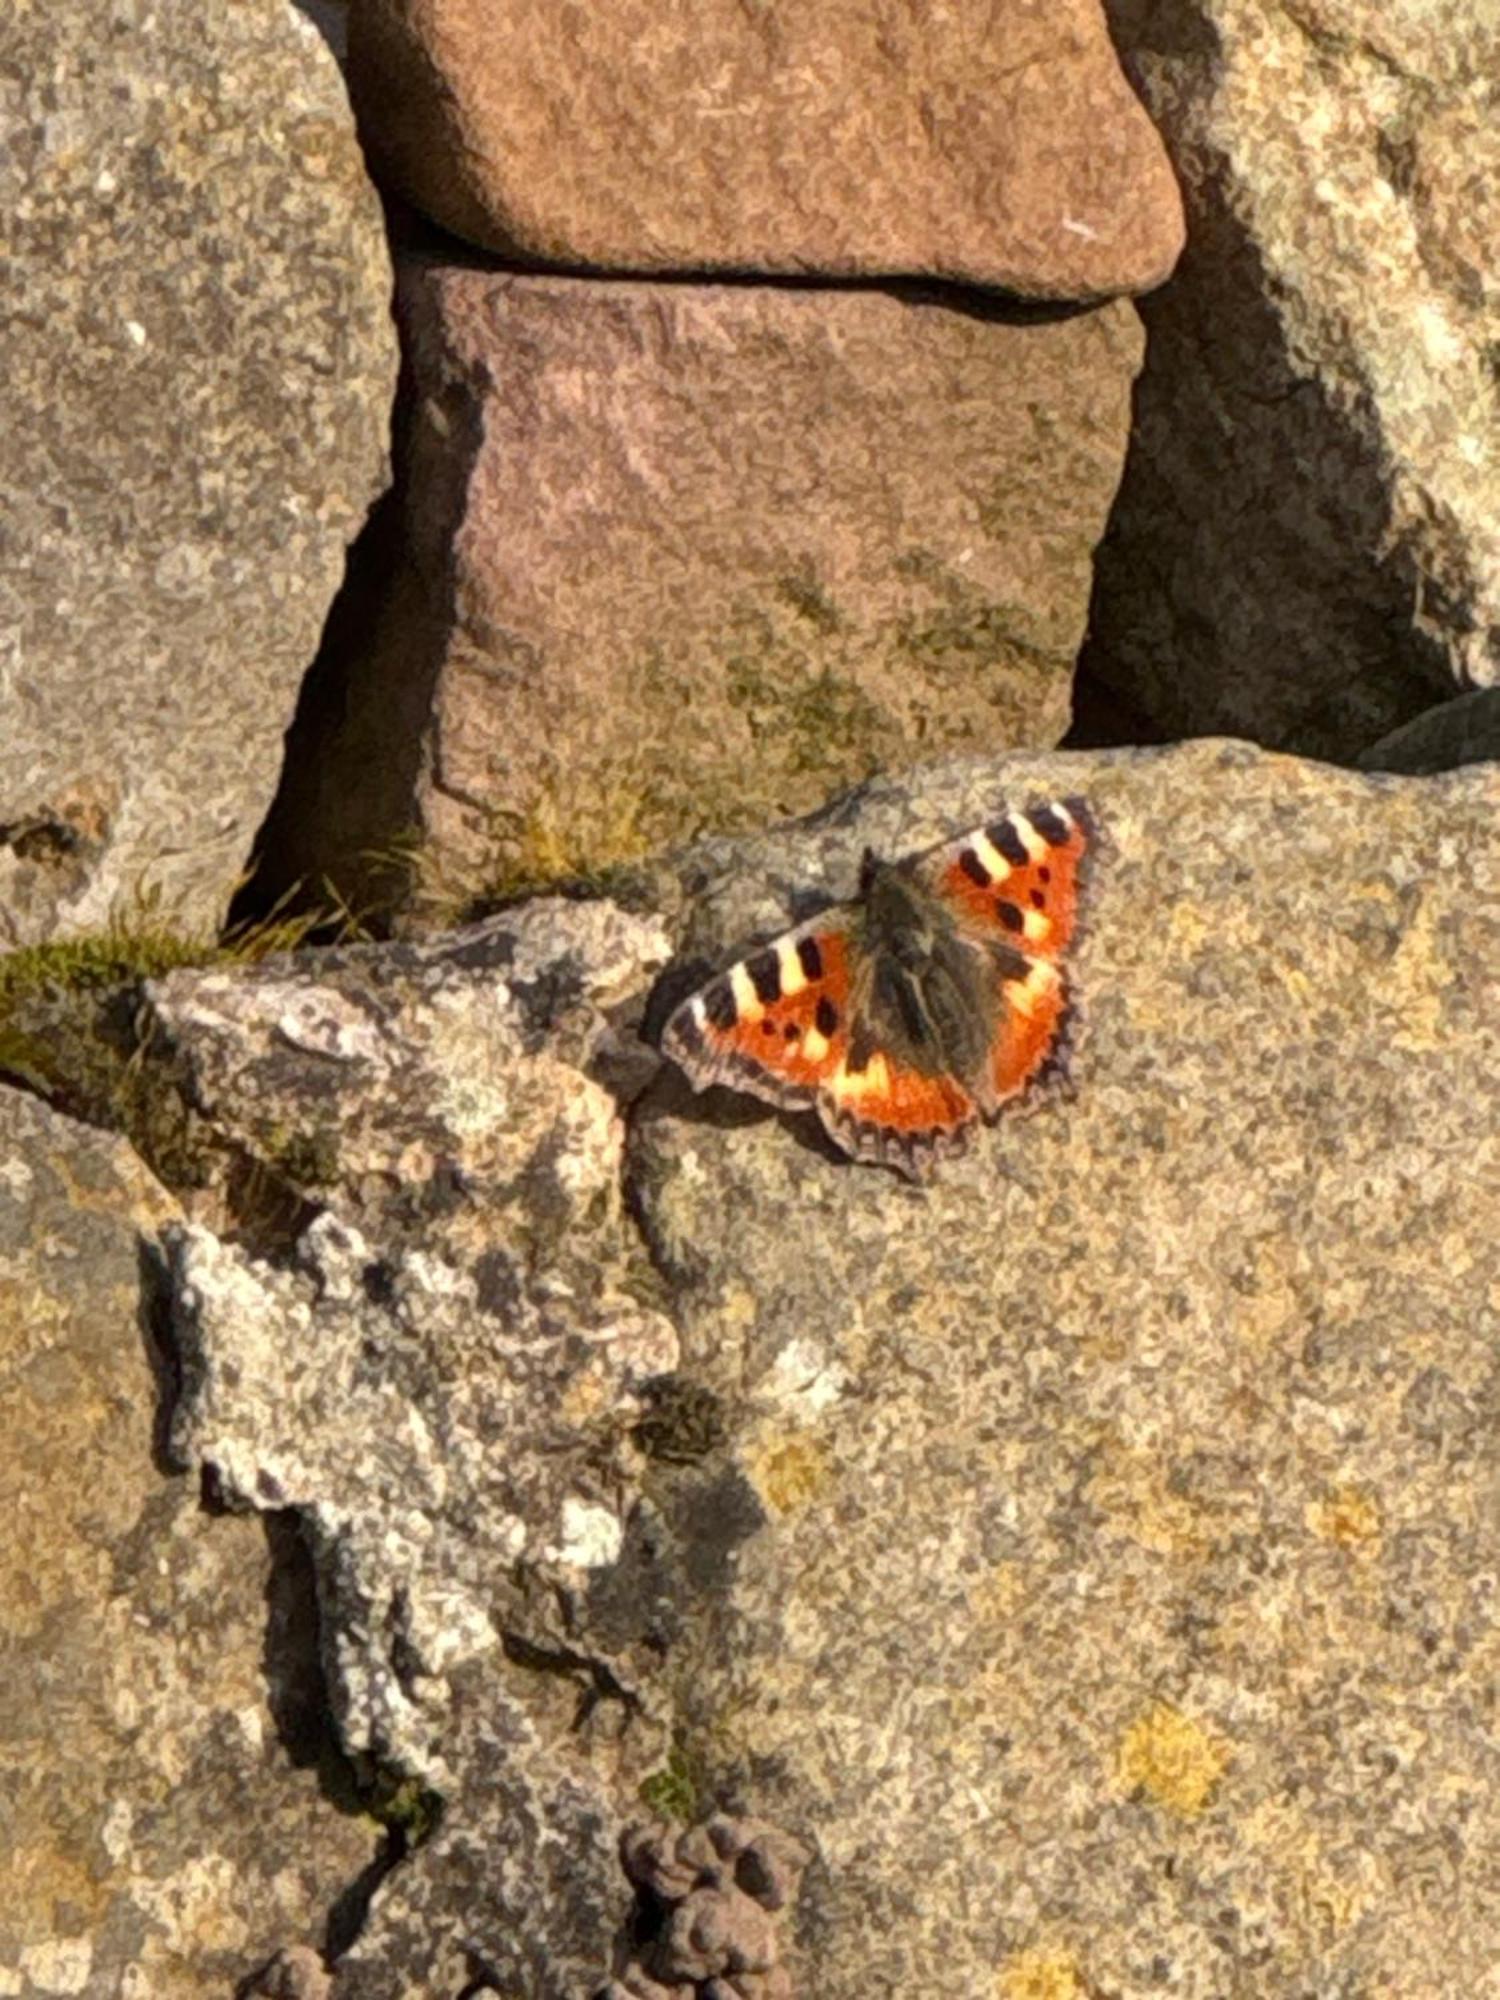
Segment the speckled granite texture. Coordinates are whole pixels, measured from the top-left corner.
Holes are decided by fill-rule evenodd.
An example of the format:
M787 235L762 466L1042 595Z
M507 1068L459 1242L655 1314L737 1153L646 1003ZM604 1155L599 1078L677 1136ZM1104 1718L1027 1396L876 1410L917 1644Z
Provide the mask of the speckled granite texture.
M1086 665L1168 737L1226 732L1345 761L1433 701L1500 678L1500 443L1494 359L1500 337L1500 114L1500 12L1481 0L1107 0L1112 32L1178 167L1190 216L1189 249L1171 283L1146 304L1150 358L1138 389L1132 450L1110 534L1101 547Z
M683 1743L721 1793L741 1794L818 1846L800 1909L808 1994L1085 1993L1465 1995L1483 1989L1500 1954L1496 1882L1494 1495L1500 1216L1500 782L1491 767L1424 782L1367 779L1209 743L1158 755L1046 760L881 788L813 834L767 836L704 867L693 934L717 945L775 917L790 884L847 887L865 842L901 850L1033 793L1084 792L1107 835L1075 964L1086 1013L1072 1095L989 1133L926 1194L839 1163L776 1117L671 1109L642 1122L635 1162L641 1216L672 1287L686 1370L739 1403L730 1462L681 1480L670 1504L683 1521L729 1481L748 1529L721 1594L669 1666Z
M5 83L0 88L0 207L6 275L0 322L7 416L0 444L0 510L7 524L0 615L0 947L101 924L154 892L180 925L207 929L223 916L276 783L287 729L351 540L386 478L386 432L397 367L385 238L336 63L311 23L283 0L204 8L187 0L70 0L8 10Z
M177 1210L122 1141L70 1121L12 1090L0 1090L0 1552L0 1993L13 1999L226 2000L240 1974L284 1939L321 1944L331 1909L374 1856L381 1830L324 1794L311 1578L287 1524L206 1516L195 1483L152 1465L159 1401L170 1392L152 1313L151 1241Z

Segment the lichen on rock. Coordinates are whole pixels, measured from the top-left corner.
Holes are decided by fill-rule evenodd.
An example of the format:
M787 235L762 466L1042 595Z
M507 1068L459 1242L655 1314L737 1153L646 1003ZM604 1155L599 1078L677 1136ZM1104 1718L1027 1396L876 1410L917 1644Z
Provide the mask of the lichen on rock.
M153 1035L201 1117L253 1157L323 1134L297 1240L270 1246L188 1225L172 1236L184 1393L173 1436L237 1504L297 1510L315 1554L335 1708L351 1744L424 1775L445 1806L336 1967L338 2000L393 2000L415 1981L483 1978L542 2000L576 2000L613 1978L612 2000L863 2000L870 1990L1077 1994L1171 1975L1186 1985L1278 1975L1399 1987L1411 1951L1442 1952L1476 1991L1498 1946L1489 1910L1433 1853L1477 1854L1493 1837L1483 1438L1495 1419L1491 1338L1500 892L1494 771L1480 765L1432 781L1361 776L1213 742L1164 752L968 761L869 784L809 821L642 866L631 902L540 900L440 942L347 947L312 960L174 974L149 988ZM864 848L907 853L1032 797L1086 795L1102 832L1072 972L1083 1021L1071 1078L916 1189L832 1155L803 1122L723 1093L696 1097L653 1054L649 1031L693 969L855 884ZM806 1864L759 1845L750 1823L792 1835ZM631 1835L645 1797L675 1822Z

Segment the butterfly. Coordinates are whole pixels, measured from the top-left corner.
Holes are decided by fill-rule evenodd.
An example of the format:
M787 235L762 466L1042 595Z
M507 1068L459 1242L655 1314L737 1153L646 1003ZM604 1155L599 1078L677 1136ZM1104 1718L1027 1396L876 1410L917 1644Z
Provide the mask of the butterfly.
M681 1004L665 1024L660 1044L699 1090L723 1083L788 1109L815 1108L830 1137L848 1154L918 1179L978 1121L990 1119L1061 1061L1071 1005L1064 958L1075 932L1082 873L1098 834L1084 800L1074 798L1030 806L929 851L889 863L866 851L857 896L788 931L719 974Z

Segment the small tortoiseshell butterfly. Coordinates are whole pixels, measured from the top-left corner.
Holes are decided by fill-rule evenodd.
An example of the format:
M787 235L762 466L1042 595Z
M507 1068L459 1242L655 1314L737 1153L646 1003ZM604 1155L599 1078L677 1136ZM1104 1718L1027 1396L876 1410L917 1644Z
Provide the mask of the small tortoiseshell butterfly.
M847 1153L917 1178L977 1120L991 1118L1059 1060L1070 1003L1062 960L1074 933L1081 870L1095 834L1082 799L1031 806L923 854L889 864L866 852L858 896L798 926L729 968L677 1008L666 1024L661 1044L699 1090L723 1083L787 1108L815 1107L829 1134Z

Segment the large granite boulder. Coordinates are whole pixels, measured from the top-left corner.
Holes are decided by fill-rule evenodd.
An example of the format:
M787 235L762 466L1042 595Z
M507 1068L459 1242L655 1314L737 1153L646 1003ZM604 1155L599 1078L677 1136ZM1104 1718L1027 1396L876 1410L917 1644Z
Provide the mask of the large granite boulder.
M1412 1991L1412 1966L1436 1966L1456 1994L1482 1986L1500 1951L1500 1917L1480 1878L1499 1831L1492 1575L1500 1165L1493 1106L1500 1081L1500 772L1478 768L1437 781L1374 780L1210 743L1160 755L1038 761L880 789L844 819L721 854L699 898L693 936L711 947L777 918L786 883L848 888L864 842L899 851L990 815L999 796L1085 794L1103 830L1075 970L1085 1020L1067 1094L986 1135L926 1192L839 1162L768 1114L745 1120L665 1095L641 1125L637 1211L671 1284L684 1372L736 1402L732 1444L715 1475L739 1478L745 1533L732 1575L668 1664L683 1755L712 1799L749 1802L817 1848L798 1911L810 1994Z
M348 638L266 834L262 894L330 872L356 907L374 900L394 854L416 862L415 898L462 904L465 894L603 865L701 829L760 824L923 749L1052 744L1068 727L1073 662L1083 634L1093 548L1117 486L1141 341L1132 305L1042 318L931 296L848 290L613 283L507 274L412 255L403 261L399 296L413 385L403 504L366 586L383 608Z
M0 946L100 925L115 909L155 895L188 928L221 918L276 785L286 731L351 539L386 475L386 434L396 363L386 246L336 64L311 22L280 0L208 9L174 0L149 8L69 0L23 10L11 25L0 113L0 207L7 217L3 333L9 416L0 448L0 508L7 522L0 611L8 642L0 678Z
M72 1995L225 2000L239 1976L281 1942L339 1943L336 1908L374 1858L380 1829L354 1813L342 1761L324 1723L310 1568L291 1523L205 1515L195 1481L157 1469L170 1376L153 1243L177 1208L123 1142L0 1090L0 1418L7 1443L0 1466L0 1994L26 2000ZM343 1810L328 1796L344 1785Z
M937 276L1035 298L1082 300L1147 289L1166 277L1181 246L1181 205L1159 141L1120 72L1097 0L1004 0L999 7L963 0L942 9L871 8L865 0L828 0L814 9L777 0L716 0L689 10L638 4L563 10L531 0L368 0L351 14L351 77L364 139L383 176L448 229L513 259L634 272L721 272L833 277Z
M299 1510L315 1551L340 1725L446 1794L437 1834L384 1884L335 1988L363 2000L481 1978L531 1999L746 1996L1408 1990L1412 1964L1441 1964L1454 1992L1482 1991L1500 1945L1481 1870L1497 1839L1492 1497L1499 1171L1492 1106L1500 1069L1500 779L1485 766L1431 780L1365 777L1212 742L1167 752L968 761L869 786L811 821L639 871L629 904L538 902L445 941L164 979L150 993L157 1050L233 1154L289 1181L307 1205L291 1254L184 1229L173 1253L184 1392L174 1436L244 1503ZM810 1124L737 1097L696 1098L638 1042L704 959L855 883L864 846L899 854L1033 797L1086 796L1100 826L1072 970L1082 1015L1069 1084L983 1134L924 1188L837 1157Z
M1190 248L1174 280L1145 308L1150 341L1126 475L1100 562L1085 671L1131 703L1165 737L1228 731L1309 753L1346 759L1458 686L1492 684L1500 674L1500 424L1496 423L1494 358L1500 338L1500 128L1493 83L1500 66L1500 17L1488 0L1458 0L1437 10L1418 0L1301 0L1293 7L1262 0L1107 0L1114 36L1172 154L1188 201Z

